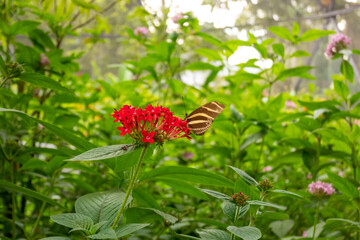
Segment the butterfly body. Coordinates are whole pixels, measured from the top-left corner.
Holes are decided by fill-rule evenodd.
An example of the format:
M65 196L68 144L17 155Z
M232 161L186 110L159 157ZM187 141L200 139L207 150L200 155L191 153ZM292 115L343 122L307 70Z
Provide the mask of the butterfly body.
M189 129L196 135L203 135L210 127L214 119L224 110L225 107L226 106L215 101L212 101L196 109L187 116L185 118L187 121Z

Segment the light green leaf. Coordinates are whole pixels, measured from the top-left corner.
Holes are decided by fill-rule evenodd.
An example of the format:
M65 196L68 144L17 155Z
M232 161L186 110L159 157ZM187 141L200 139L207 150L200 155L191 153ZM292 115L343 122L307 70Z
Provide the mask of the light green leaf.
M296 22L294 22L292 30L292 35L297 36L298 36L300 32L300 28L298 23Z
M222 200L231 200L231 199L228 195L215 191L207 189L201 189L201 191L205 192L206 194L210 194L209 195Z
M31 120L41 124L42 125L50 131L56 135L62 138L69 143L80 149L87 150L94 148L95 146L84 139L79 137L76 135L65 129L60 128L54 125L35 118L29 116L25 113L24 112L13 109L8 109L0 108L0 112L10 112L14 113L23 118L26 120Z
M39 240L71 240L71 238L59 236L55 236L51 237L42 238Z
M208 61L213 61L215 60L222 61L222 59L218 51L211 49L203 48L199 48L201 49L196 49L193 51L200 55L205 57L208 58Z
M147 223L145 224L127 224L117 227L115 230L117 238L123 237L128 235L134 232L146 227L150 225L151 224Z
M306 201L310 201L308 200L302 196L300 195L289 191L277 189L273 189L275 190L268 190L269 193L274 193L283 195L288 196L294 198L300 199Z
M218 68L215 66L209 63L201 62L194 62L189 64L184 68L187 70L196 71L200 71L207 70L216 71Z
M348 81L353 82L354 76L354 72L353 68L349 62L345 60L342 60L341 66L340 67L340 71L343 75Z
M287 220L279 221L275 221L271 223L269 225L272 231L280 238L281 238L287 235L287 234L293 227L295 223L294 220L288 219Z
M248 226L244 227L229 226L228 228L227 226L227 230L237 236L244 240L256 240L261 238L262 236L261 231L257 228Z
M286 207L284 206L279 205L267 202L260 201L256 200L250 200L252 201L247 201L247 203L251 204L249 205L254 205L263 206L275 208L282 210L286 210Z
M101 230L99 233L93 235L87 236L88 238L93 239L117 239L117 238L116 234L114 230L115 229L109 228Z
M37 28L38 25L40 25L40 22L33 21L29 20L22 20L20 21L16 21L12 26L11 24L10 30L10 34L13 35L21 34L25 34Z
M261 139L266 135L266 131L262 130L260 130L260 131L250 135L250 136L247 137L241 145L240 148L241 151L248 147L250 145Z
M305 51L301 50L298 50L296 51L289 56L292 57L310 57L311 55L311 54Z
M51 89L55 91L59 91L70 92L70 90L62 86L61 84L54 80L41 74L37 73L24 73L20 75L20 79L21 79L26 82L28 82L37 86Z
M328 172L327 173L327 174L329 178L333 185L345 195L351 198L358 198L359 196L359 191L358 191L356 186L354 185L348 180L335 174Z
M235 167L232 166L228 166L232 169L242 177L242 179L250 185L257 186L259 185L257 181L245 172Z
M93 224L93 222L91 218L85 215L76 213L63 213L65 214L54 215L50 217L52 221L53 221L61 225L71 228L81 228L89 230L90 228Z
M285 54L285 50L284 45L280 43L275 43L277 44L273 44L272 46L274 53L275 53L283 58Z
M166 167L162 167L156 168L143 174L140 181L156 180L156 178L163 177L185 181L189 182L202 184L216 186L220 186L232 188L233 186L233 182L221 175L213 173L198 169L185 167L181 166L168 166Z
M339 229L352 228L356 228L360 230L360 222L356 222L348 219L336 218L330 218L326 220L326 223L324 227L325 230L333 231Z
M221 230L209 229L204 229L197 231L200 236L200 239L207 240L230 240L230 235L226 232Z
M83 196L77 199L75 203L75 209L76 213L79 213L88 216L92 219L94 223L98 223L104 221L108 221L107 226L111 225L114 221L117 214L125 197L125 193L118 191L109 191L105 192L101 192L91 193ZM130 203L132 199L131 195L127 201L126 205Z
M296 41L295 40L293 36L288 29L287 29L283 27L278 27L272 26L274 27L270 27L269 30L273 33L279 37L289 41L292 42Z
M315 79L315 78L306 72L313 68L309 66L302 66L298 67L286 69L280 72L280 74L274 79L276 80L285 79L291 77L300 77L310 79Z
M4 188L10 191L17 192L21 193L29 197L31 197L45 202L58 207L63 208L63 206L39 192L34 191L30 189L19 186L16 185L8 181L0 179L0 187L3 188Z
M312 41L325 36L336 33L335 31L322 30L316 29L310 29L301 35L298 39L300 41Z
M334 85L334 89L337 94L345 101L347 98L349 94L349 90L348 86L344 83L340 81L336 80L335 79L333 83Z
M137 149L136 145L132 144L121 144L119 145L113 145L102 147L92 149L74 157L74 158L67 160L68 161L90 161L107 159L112 158L130 153Z

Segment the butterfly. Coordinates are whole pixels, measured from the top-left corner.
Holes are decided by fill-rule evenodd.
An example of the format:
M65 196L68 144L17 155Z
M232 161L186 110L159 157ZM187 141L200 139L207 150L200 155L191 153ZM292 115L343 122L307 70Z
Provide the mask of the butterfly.
M185 119L186 121L187 119L188 128L196 135L203 135L210 127L214 119L224 110L225 107L226 106L215 101L212 101L196 109L187 116L186 114Z

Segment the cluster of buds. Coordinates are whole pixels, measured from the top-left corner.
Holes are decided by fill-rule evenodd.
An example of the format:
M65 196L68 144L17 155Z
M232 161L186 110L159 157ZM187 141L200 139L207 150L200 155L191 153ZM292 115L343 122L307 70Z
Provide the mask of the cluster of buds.
M265 191L266 191L274 187L275 186L271 185L271 183L266 179L267 180L259 181L259 185L262 190Z
M116 128L121 131L120 135L123 136L128 135L136 141L134 142L141 145L146 144L150 144L155 142L161 145L165 141L171 140L184 137L191 139L190 135L191 131L187 126L187 121L174 116L170 110L161 106L153 106L149 105L143 109L128 105L124 105L119 111L115 110L112 116L115 118L114 122L120 122L123 126Z
M7 71L7 76L6 76L8 79L16 77L19 77L24 71L24 69L19 63L15 62L8 62L10 63L6 63Z
M237 193L236 192L233 196L232 194L232 199L233 199L237 206L241 207L246 205L246 200L250 197L248 196L247 196L241 192Z
M313 182L308 185L308 191L313 195L317 197L323 197L332 195L335 191L331 184L319 181L315 182Z

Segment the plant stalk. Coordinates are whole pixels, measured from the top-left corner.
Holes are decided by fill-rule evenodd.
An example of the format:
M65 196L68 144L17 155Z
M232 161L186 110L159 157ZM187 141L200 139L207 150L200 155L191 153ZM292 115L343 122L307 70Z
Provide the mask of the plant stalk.
M239 217L241 206L236 206L236 209L234 219L234 226L236 226L237 221ZM235 240L236 236L232 233L231 234L231 240Z
M320 202L318 199L316 209L316 213L314 222L314 226L312 239L315 240L316 238L315 233L316 235L316 226L318 221L319 213L320 206Z
M150 145L146 145L142 150L137 164L135 167L135 171L133 171L133 173L131 177L129 185L127 189L125 197L118 213L112 226L112 228L113 230L116 226L120 217L125 209L126 203L129 197L132 193L137 177L141 168L142 162L145 156L145 154L149 146Z

